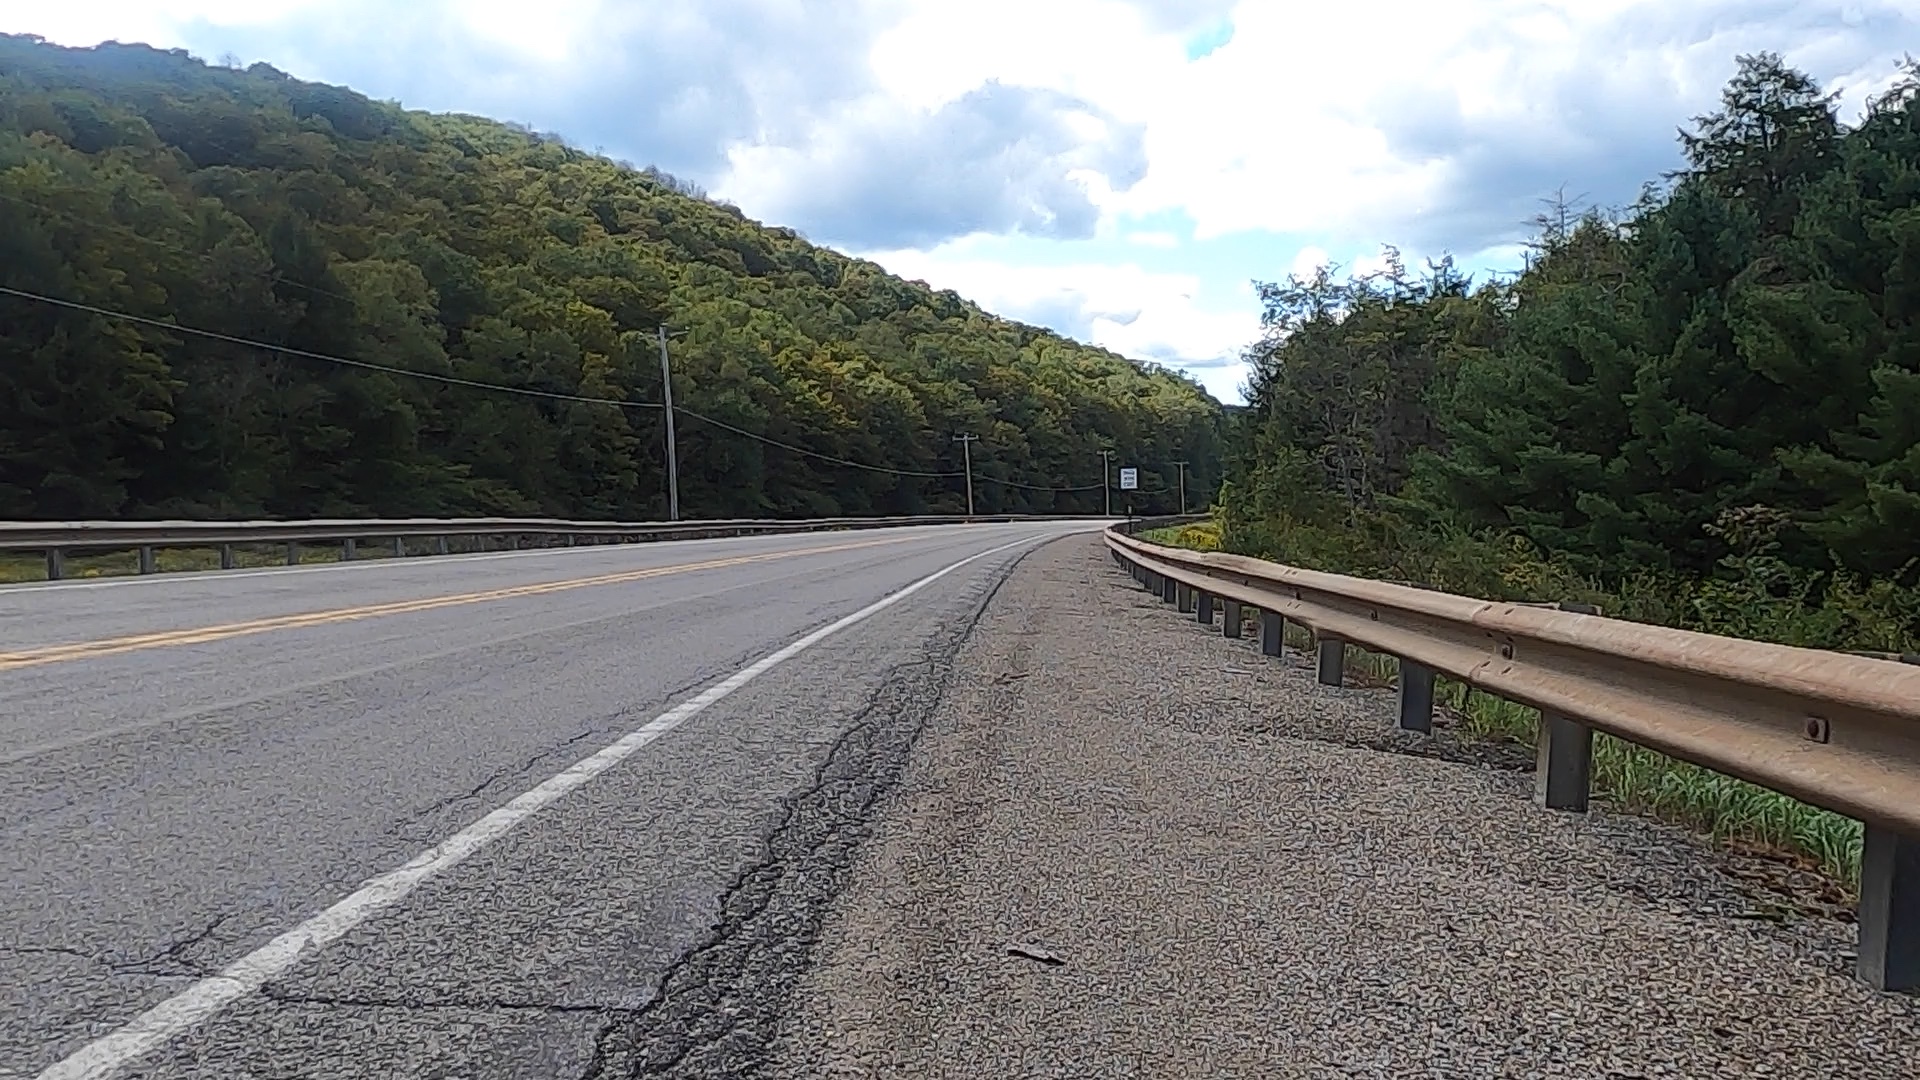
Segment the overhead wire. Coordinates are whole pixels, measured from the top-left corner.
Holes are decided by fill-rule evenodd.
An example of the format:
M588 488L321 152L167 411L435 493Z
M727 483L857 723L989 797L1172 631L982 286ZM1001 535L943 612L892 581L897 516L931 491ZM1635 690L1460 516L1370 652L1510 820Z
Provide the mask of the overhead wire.
M548 399L630 408L661 409L662 404L595 397L478 381L449 375L418 371L261 341L142 316L0 285L0 295L7 295L79 311L110 319L266 351L428 381Z
M265 351L426 381L551 400L625 408L662 409L662 403L605 398L520 387L410 369L247 338L1 285L0 294L87 313L95 316ZM780 449L833 464L876 473L914 478L953 479L965 476L964 472L902 469L867 463L814 451L713 418L676 404L675 413ZM1107 484L1063 486L1034 485L982 474L976 481L1037 493L1070 494L1103 489ZM200 254L117 226L114 227L145 242L191 254ZM284 282L331 296L341 295L291 281ZM0 192L0 199L21 200Z
M704 415L681 406L676 405L673 410L678 414L799 454L859 469L900 476L926 478L957 478L965 475L960 472L943 472L895 469L890 467L873 465L821 453L768 437Z

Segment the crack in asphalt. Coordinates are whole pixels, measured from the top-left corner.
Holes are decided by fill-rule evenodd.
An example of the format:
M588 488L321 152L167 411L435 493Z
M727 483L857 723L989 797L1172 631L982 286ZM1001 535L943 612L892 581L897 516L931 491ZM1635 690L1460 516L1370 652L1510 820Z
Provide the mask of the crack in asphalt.
M745 868L721 894L718 920L705 937L664 970L653 998L629 1015L612 1018L600 1031L582 1080L664 1076L741 1077L763 1071L777 1035L782 1009L807 966L831 901L843 890L859 846L870 830L870 811L899 781L916 740L931 719L950 682L957 655L1016 566L1044 544L1027 549L987 587L979 589L968 614L925 643L923 657L896 665L830 748L808 786L782 800L780 818L761 842L761 858Z
M211 973L209 967L183 956L188 950L206 941L223 924L232 918L231 913L214 917L206 926L171 941L154 954L129 960L119 960L90 951L66 946L0 944L0 952L16 955L52 955L74 958L102 967L114 976L143 976L159 978L205 978ZM170 966L177 970L162 970Z
M601 1004L529 1001L495 998L441 998L432 1000L406 997L353 996L292 992L269 983L260 989L261 996L281 1005L303 1007L416 1011L454 1010L477 1012L534 1012L559 1015L588 1014L615 1017L637 1016L638 1008Z
M626 731L645 711L629 707L589 721L586 729L540 751L518 766L507 766L494 771L469 790L448 795L409 813L383 830L387 835L415 841L410 832L434 816L464 803L478 800L490 789L513 777L524 776L551 757L592 738L602 737L610 741ZM689 679L668 689L662 696L666 700L678 699L694 689L712 682L714 677L710 671L702 670ZM734 668L745 666L751 659L740 659Z

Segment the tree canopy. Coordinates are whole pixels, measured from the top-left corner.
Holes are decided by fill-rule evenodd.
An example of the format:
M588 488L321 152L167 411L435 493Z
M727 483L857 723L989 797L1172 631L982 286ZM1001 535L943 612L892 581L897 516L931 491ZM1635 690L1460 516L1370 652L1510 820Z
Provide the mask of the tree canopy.
M1769 54L1742 57L1718 108L1680 134L1686 164L1621 211L1604 213L1552 202L1523 273L1474 284L1445 259L1415 273L1394 257L1385 272L1342 279L1335 273L1261 286L1269 334L1250 350L1252 412L1236 423L1225 515L1244 541L1275 521L1337 520L1419 533L1514 537L1603 581L1649 571L1704 578L1757 551L1796 569L1912 582L1920 557L1920 69L1909 61L1901 78L1850 127L1812 79Z
M683 507L690 516L946 513L965 508L960 434L972 434L977 507L984 513L1100 510L1104 448L1142 471L1141 511L1170 509L1178 459L1191 462L1191 489L1210 492L1219 478L1221 408L1191 379L987 313L963 299L759 224L671 176L578 151L557 138L476 117L417 113L256 64L244 72L133 44L66 50L30 37L0 36L0 517L28 518L525 514L632 519L664 515L664 421L657 330L669 327Z

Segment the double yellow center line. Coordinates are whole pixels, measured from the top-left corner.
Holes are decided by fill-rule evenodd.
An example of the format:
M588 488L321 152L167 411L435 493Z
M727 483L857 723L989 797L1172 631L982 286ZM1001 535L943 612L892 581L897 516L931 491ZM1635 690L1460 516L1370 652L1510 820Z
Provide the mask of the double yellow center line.
M92 658L162 647L208 643L243 636L493 601L548 594L588 587L626 583L656 577L817 554L902 543L904 539L881 539L734 557L482 591L288 615L204 627L164 631L89 641L42 646L0 654L0 671Z

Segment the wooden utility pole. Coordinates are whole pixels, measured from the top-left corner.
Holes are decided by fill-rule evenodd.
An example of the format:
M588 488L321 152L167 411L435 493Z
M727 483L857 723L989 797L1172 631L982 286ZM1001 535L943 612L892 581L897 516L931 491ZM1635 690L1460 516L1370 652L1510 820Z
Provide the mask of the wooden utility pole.
M970 443L978 440L979 436L972 434L962 434L954 437L954 441L961 443L965 462L967 513L968 518L973 517L975 512L973 489L971 474Z

